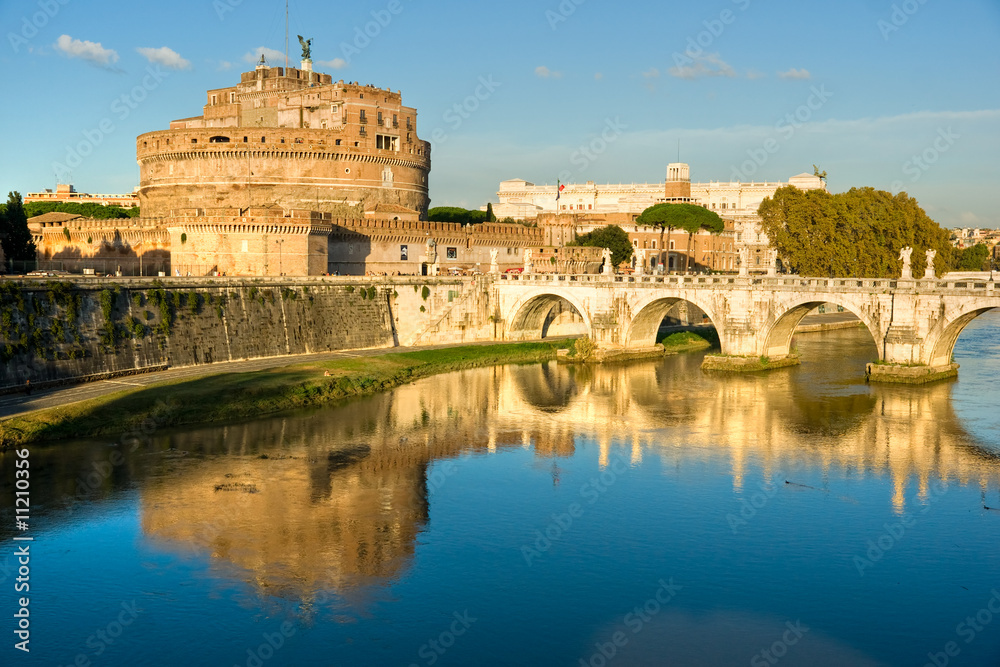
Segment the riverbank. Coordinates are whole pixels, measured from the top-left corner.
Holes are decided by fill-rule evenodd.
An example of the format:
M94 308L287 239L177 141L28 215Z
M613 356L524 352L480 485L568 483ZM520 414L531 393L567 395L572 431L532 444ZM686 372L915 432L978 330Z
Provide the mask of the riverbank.
M190 380L180 380L127 390L63 406L45 409L0 421L0 451L28 444L76 438L112 436L117 440L139 432L150 433L160 428L243 419L299 408L321 405L350 397L376 393L431 375L484 366L535 363L556 358L558 348L574 348L574 341L560 340L551 342L533 342L459 347L394 353L299 364L251 372L217 374Z

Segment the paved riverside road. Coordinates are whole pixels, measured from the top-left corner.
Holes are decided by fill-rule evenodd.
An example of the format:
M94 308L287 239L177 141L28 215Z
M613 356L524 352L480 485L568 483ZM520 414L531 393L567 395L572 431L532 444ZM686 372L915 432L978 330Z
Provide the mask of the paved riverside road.
M426 346L360 349L265 358L175 368L136 375L81 384L62 386L49 389L34 390L30 396L19 394L0 396L0 418L6 418L47 408L62 406L132 388L143 387L172 380L189 379L219 374L255 371L350 357L368 357L386 354L452 347L457 345L430 345ZM462 343L461 347L498 344L492 341Z

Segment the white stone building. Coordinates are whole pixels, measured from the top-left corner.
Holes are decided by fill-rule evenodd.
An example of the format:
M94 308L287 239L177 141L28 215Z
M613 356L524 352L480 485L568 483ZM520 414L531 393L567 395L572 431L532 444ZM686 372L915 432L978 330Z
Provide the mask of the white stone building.
M632 219L648 207L658 203L672 201L689 201L703 206L734 222L736 243L749 249L753 269L761 268L773 260L766 235L761 232L757 210L761 202L781 187L791 185L803 190L826 189L825 181L812 174L804 173L789 178L787 182L690 182L689 165L682 163L671 163L667 168L667 180L657 183L596 184L591 181L581 184L565 184L557 199L557 185L536 185L520 178L501 182L497 195L500 203L492 205L498 219L509 217L519 220L531 220L543 213L608 213L631 214Z

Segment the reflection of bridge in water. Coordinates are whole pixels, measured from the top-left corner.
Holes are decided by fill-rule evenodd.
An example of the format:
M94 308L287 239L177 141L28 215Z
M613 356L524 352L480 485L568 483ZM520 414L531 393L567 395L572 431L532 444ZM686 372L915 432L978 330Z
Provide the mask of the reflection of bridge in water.
M584 329L602 349L642 350L654 346L659 325L666 313L680 302L689 302L702 310L718 330L722 355L754 359L765 357L773 361L791 360L790 342L796 327L806 314L823 303L836 303L859 317L876 343L877 359L890 366L877 368L874 377L953 374L952 353L961 331L977 316L1000 305L1000 294L992 281L835 279L788 277L710 276L612 276L532 274L499 276L492 288L496 302L496 321L502 324L502 335L508 339L541 339L551 311L559 304L570 304L583 320ZM735 359L729 362L735 369L742 364Z
M759 468L767 476L797 469L847 469L893 480L895 510L904 510L906 486L914 479L922 495L936 477L985 489L1000 485L1000 462L972 440L953 416L947 384L915 388L851 386L824 395L791 370L767 376L711 377L698 372L699 355L683 355L665 361L596 366L541 365L473 370L424 380L379 396L308 414L205 429L169 436L173 448L213 453L205 459L188 459L170 476L158 476L141 484L142 526L148 536L204 554L270 593L294 599L311 599L317 590L333 590L343 597L363 596L368 587L401 574L413 557L417 537L429 520L429 496L462 467L451 460L463 455L528 447L541 459L573 455L583 443L597 443L599 461L606 465L617 452L637 463L649 455L667 456L679 464L714 461L731 470L734 489L741 490L746 472Z

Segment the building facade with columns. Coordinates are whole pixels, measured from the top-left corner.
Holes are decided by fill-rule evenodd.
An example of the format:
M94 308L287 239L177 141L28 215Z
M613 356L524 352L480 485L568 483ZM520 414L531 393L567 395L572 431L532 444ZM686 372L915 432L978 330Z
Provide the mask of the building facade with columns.
M716 212L731 225L736 254L745 249L750 270L765 270L775 260L766 236L762 231L757 211L762 201L773 194L779 188L791 185L803 190L826 189L825 181L811 174L803 173L782 182L690 182L690 166L682 162L667 165L667 177L662 183L597 184L591 181L581 184L565 184L557 199L557 185L536 185L520 178L501 182L497 194L500 203L492 205L497 218L511 217L516 220L539 220L540 216L572 214L581 217L603 216L611 224L626 226L647 208L658 203L676 202L697 204Z

